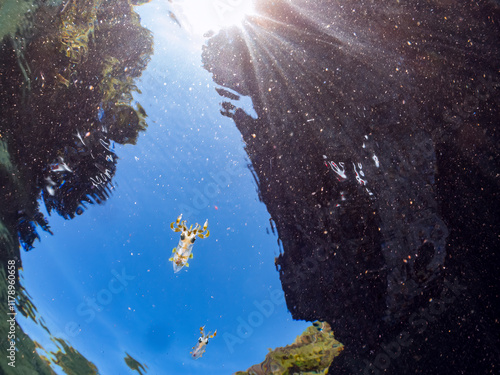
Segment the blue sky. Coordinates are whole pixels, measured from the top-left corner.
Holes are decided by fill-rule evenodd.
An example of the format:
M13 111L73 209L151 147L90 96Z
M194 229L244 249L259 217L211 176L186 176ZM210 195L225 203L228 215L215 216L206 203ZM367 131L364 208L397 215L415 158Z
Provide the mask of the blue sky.
M41 315L55 336L65 338L79 351L97 365L102 374L126 374L131 372L123 361L126 352L149 368L148 374L229 374L263 361L268 349L291 343L307 326L307 322L294 322L286 308L273 258L279 253L276 236L267 233L270 217L265 206L258 199L255 183L248 169L241 136L231 120L219 115L220 101L210 74L201 68L201 45L190 40L181 28L169 20L166 3L152 3L138 8L144 24L155 33L155 53L139 84L143 94L134 96L147 111L149 128L140 136L136 146L115 146L119 160L115 179L116 191L103 206L91 206L83 215L67 221L55 215L49 217L54 236L42 234L33 251L23 254L24 283ZM181 212L190 225L209 220L210 238L195 241L191 266L175 275L168 259L179 238L169 227ZM209 331L218 330L217 338L211 339L203 358L193 361L188 354L199 336L199 327L204 325ZM47 349L54 350L40 328L21 318L20 325ZM254 330L241 339L236 331L241 322L254 324ZM252 112L249 98L243 100L245 108ZM267 317L261 313L258 306L265 306ZM68 336L74 329L77 335Z

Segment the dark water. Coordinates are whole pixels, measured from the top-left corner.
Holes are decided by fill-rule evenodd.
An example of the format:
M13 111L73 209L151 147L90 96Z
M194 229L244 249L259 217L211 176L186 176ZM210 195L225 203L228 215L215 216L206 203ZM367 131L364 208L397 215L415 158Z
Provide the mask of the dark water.
M217 130L201 128L199 142L189 124L193 113L219 111L218 121L237 126L247 160L246 177L253 176L258 195L243 195L247 201L260 199L272 220L259 213L242 222L229 214L214 225L242 227L253 221L279 237L275 265L266 275L279 274L287 309L294 320L327 322L344 348L338 357L316 367L306 364L305 354L295 361L267 359L253 370L259 373L318 373L365 374L479 374L496 373L500 363L500 331L498 323L499 263L499 208L498 125L500 98L499 4L494 1L455 3L445 1L319 2L283 1L256 1L255 10L240 26L231 26L204 36L202 50L194 52L219 98L204 97L190 102L184 94L187 71L172 53L164 72L154 57L179 46L175 33L163 38L146 30L128 2L69 3L56 6L42 4L27 17L15 36L3 36L1 60L2 107L1 138L1 247L6 276L10 258L19 262L42 233L51 231L40 207L68 219L88 215L92 205L112 200L120 161L113 145L132 145L147 154L148 137L141 147L138 134L146 134L162 142L185 143L175 154L161 154L172 175L165 184L184 187L185 180L203 181L203 175L194 177L204 158L192 158ZM178 88L180 99L170 96L170 105L151 109L144 104L161 97L155 83ZM226 358L205 368L178 367L177 373L229 373L231 359ZM205 206L218 211L220 203L207 201L199 206L180 205L195 222L211 215ZM183 32L189 29L175 1L171 3L170 23ZM17 309L27 316L36 316L27 292L18 291ZM220 171L234 138L227 138L212 155ZM124 360L129 368L141 373L149 371L131 355ZM171 118L165 139L149 128ZM302 339L302 343L321 342L321 356L326 358L327 345L313 334ZM74 360L80 370L94 365L77 351ZM250 285L259 282L260 274L242 276ZM157 167L146 163L144 175L150 178ZM152 205L157 190L143 191ZM142 75L142 97L134 95ZM132 157L123 148L123 166ZM30 366L41 366L42 360L34 357ZM221 270L221 284L231 279ZM156 75L144 73L149 63ZM241 243L250 243L254 237L242 237ZM226 206L239 206L229 197ZM187 162L177 168L176 157ZM169 212L168 223L178 215ZM248 265L259 260L250 256ZM169 115L178 106L179 114Z

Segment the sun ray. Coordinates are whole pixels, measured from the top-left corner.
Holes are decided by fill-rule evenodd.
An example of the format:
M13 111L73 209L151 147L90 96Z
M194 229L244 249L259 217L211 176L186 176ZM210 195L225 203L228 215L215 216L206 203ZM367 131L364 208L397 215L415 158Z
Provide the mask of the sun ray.
M246 17L254 13L254 0L172 0L171 5L172 9L181 26L197 37L210 32L216 33L225 28L234 26L240 27Z

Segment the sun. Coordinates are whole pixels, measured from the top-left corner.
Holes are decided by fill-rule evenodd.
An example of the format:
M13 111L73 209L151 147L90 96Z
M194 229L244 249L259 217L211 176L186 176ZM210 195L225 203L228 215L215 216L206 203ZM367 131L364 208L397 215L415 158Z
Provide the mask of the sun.
M171 0L172 9L181 26L187 29L190 33L201 36L209 31L217 32L224 28L232 26L240 26L247 15L253 14L254 10L254 0Z

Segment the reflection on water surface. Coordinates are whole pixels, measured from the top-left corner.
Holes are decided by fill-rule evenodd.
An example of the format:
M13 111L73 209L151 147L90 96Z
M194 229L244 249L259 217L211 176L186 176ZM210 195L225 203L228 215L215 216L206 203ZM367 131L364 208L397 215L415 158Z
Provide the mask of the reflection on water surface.
M240 373L278 374L293 373L489 373L498 365L493 302L498 292L498 200L497 135L499 72L498 7L495 2L452 4L445 2L394 2L216 1L131 2L123 0L16 3L6 0L1 3L0 241L2 262L2 349L11 355L0 361L4 373L156 373L203 374ZM192 223L209 221L210 227L187 226L178 216Z

